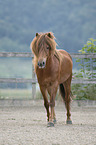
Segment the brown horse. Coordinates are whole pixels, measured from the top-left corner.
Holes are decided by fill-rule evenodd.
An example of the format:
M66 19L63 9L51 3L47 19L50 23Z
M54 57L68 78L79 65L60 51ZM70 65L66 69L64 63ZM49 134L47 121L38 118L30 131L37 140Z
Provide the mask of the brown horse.
M72 124L72 122L70 118L71 114L70 113L70 101L71 101L70 97L71 87L72 71L72 67L73 65L71 57L66 51L62 50L57 50L56 47L55 37L54 37L53 33L49 32L50 33L42 33L40 34L36 33L36 36L31 43L31 48L34 55L34 64L35 70L40 88L42 94L44 99L44 105L47 111L48 126L54 126L55 121L56 123L56 118L54 110L55 104L55 99L58 88L59 85L60 87L60 89L61 95L65 103L65 104L67 111L67 119L66 123L68 124ZM50 96L50 102L48 102L47 92Z

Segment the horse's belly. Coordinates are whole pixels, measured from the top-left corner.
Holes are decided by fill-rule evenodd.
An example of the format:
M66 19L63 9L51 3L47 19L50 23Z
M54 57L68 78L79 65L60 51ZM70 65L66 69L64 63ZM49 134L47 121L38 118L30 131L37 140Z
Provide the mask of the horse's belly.
M59 84L63 83L70 77L71 73L69 73L69 74L61 76L60 79Z

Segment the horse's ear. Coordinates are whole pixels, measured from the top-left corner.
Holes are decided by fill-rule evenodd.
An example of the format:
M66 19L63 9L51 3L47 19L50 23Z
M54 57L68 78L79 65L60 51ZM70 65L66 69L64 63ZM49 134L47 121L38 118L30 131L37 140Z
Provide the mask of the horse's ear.
M36 37L40 34L36 33Z
M52 38L51 37L51 33L48 33L48 37Z
M53 39L54 38L55 38L52 32L48 32L50 33L47 33L47 36Z

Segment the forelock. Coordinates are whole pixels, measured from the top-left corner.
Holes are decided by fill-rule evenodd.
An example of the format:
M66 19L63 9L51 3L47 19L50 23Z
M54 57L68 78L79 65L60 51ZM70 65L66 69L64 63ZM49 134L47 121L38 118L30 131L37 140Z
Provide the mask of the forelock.
M51 50L50 50L53 54L55 51L56 47L56 43L54 39L55 38L52 32L52 35L50 31L50 33L51 37L47 36L50 34L48 33L42 33L35 37L32 42L31 45L32 52L37 56L38 56L39 50L43 42L44 44L44 42L47 43L51 48Z

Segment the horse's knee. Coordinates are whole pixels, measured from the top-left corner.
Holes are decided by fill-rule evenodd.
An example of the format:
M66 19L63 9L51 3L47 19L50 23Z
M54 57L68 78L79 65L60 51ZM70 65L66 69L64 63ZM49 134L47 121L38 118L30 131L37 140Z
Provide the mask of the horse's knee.
M48 110L49 106L49 103L48 102L44 102L45 109L46 107Z
M66 90L65 101L69 103L71 101L70 92L69 90L69 92L67 91Z
M71 116L71 114L69 110L68 111L66 115L69 117Z
M69 95L68 97L65 98L66 103L70 103L71 99Z
M55 107L55 101L49 103L50 107Z

